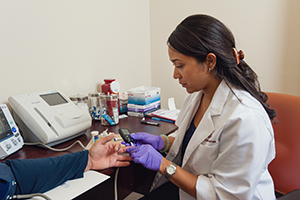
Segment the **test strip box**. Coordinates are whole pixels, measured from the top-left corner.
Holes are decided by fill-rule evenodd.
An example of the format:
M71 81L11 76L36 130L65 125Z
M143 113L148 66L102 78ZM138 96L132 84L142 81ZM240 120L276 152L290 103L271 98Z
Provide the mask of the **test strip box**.
M152 109L145 112L137 112L129 111L127 112L128 116L139 117L144 117L155 111L160 109L160 105L159 107L156 107Z
M127 110L133 112L146 112L150 110L152 110L156 108L160 108L161 103L160 100L146 105L128 104L127 106Z
M128 104L145 105L161 100L161 89L158 87L149 87L141 86L139 87L138 87L128 90Z

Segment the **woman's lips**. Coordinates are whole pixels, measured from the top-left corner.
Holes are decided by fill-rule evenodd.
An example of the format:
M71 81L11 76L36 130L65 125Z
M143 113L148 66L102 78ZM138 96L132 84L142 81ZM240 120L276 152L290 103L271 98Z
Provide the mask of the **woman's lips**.
M188 85L184 83L179 83L183 86L181 87L186 87Z

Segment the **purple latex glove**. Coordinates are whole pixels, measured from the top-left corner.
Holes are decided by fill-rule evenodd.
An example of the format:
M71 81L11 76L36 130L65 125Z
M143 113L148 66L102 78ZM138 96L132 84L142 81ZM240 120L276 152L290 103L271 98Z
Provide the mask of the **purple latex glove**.
M139 146L143 144L149 144L153 146L154 148L155 149L159 151L164 147L164 143L162 137L157 135L153 135L145 132L138 132L134 134L131 134L130 137L136 141L133 142L134 146ZM125 144L125 146L130 146L132 145L123 141L122 144Z
M135 163L139 163L140 164L146 168L150 170L157 171L159 170L162 160L162 155L150 145L149 144L145 144L140 146L128 148L127 151Z

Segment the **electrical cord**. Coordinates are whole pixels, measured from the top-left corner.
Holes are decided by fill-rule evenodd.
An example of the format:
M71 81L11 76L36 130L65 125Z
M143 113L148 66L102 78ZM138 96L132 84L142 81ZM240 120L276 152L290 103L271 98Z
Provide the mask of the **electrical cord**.
M118 200L117 186L117 182L119 170L119 166L116 170L115 177L114 186L115 200Z
M78 140L76 141L71 145L68 147L61 149L54 148L49 146L45 144L40 142L36 143L24 143L24 145L41 145L51 150L56 151L60 151L58 152L62 151L66 151L73 147L77 142L84 150L88 150L87 149L81 142L81 141Z
M39 196L42 197L47 200L51 200L52 199L47 196L41 193L35 193L33 194L19 195L15 195L14 194L13 199L26 199L31 198L35 196Z

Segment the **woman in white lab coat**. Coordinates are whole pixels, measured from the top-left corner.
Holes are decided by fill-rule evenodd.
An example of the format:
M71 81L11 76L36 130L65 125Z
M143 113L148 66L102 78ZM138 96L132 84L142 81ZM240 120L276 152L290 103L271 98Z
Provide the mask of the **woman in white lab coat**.
M245 63L243 51L236 51L234 38L231 32L221 22L214 18L206 15L194 15L187 18L180 23L168 39L169 51L169 56L174 65L174 72L173 76L189 93L184 102L176 123L179 128L176 132L168 136L155 136L145 133L138 133L131 135L136 141L136 145L127 150L135 163L140 163L147 168L158 171L153 183L152 191L142 199L205 199L209 200L218 199L275 199L273 182L268 170L268 165L275 157L274 135L270 120L276 116L276 112L268 107L267 97L260 89L256 73ZM157 151L168 151L165 158Z

